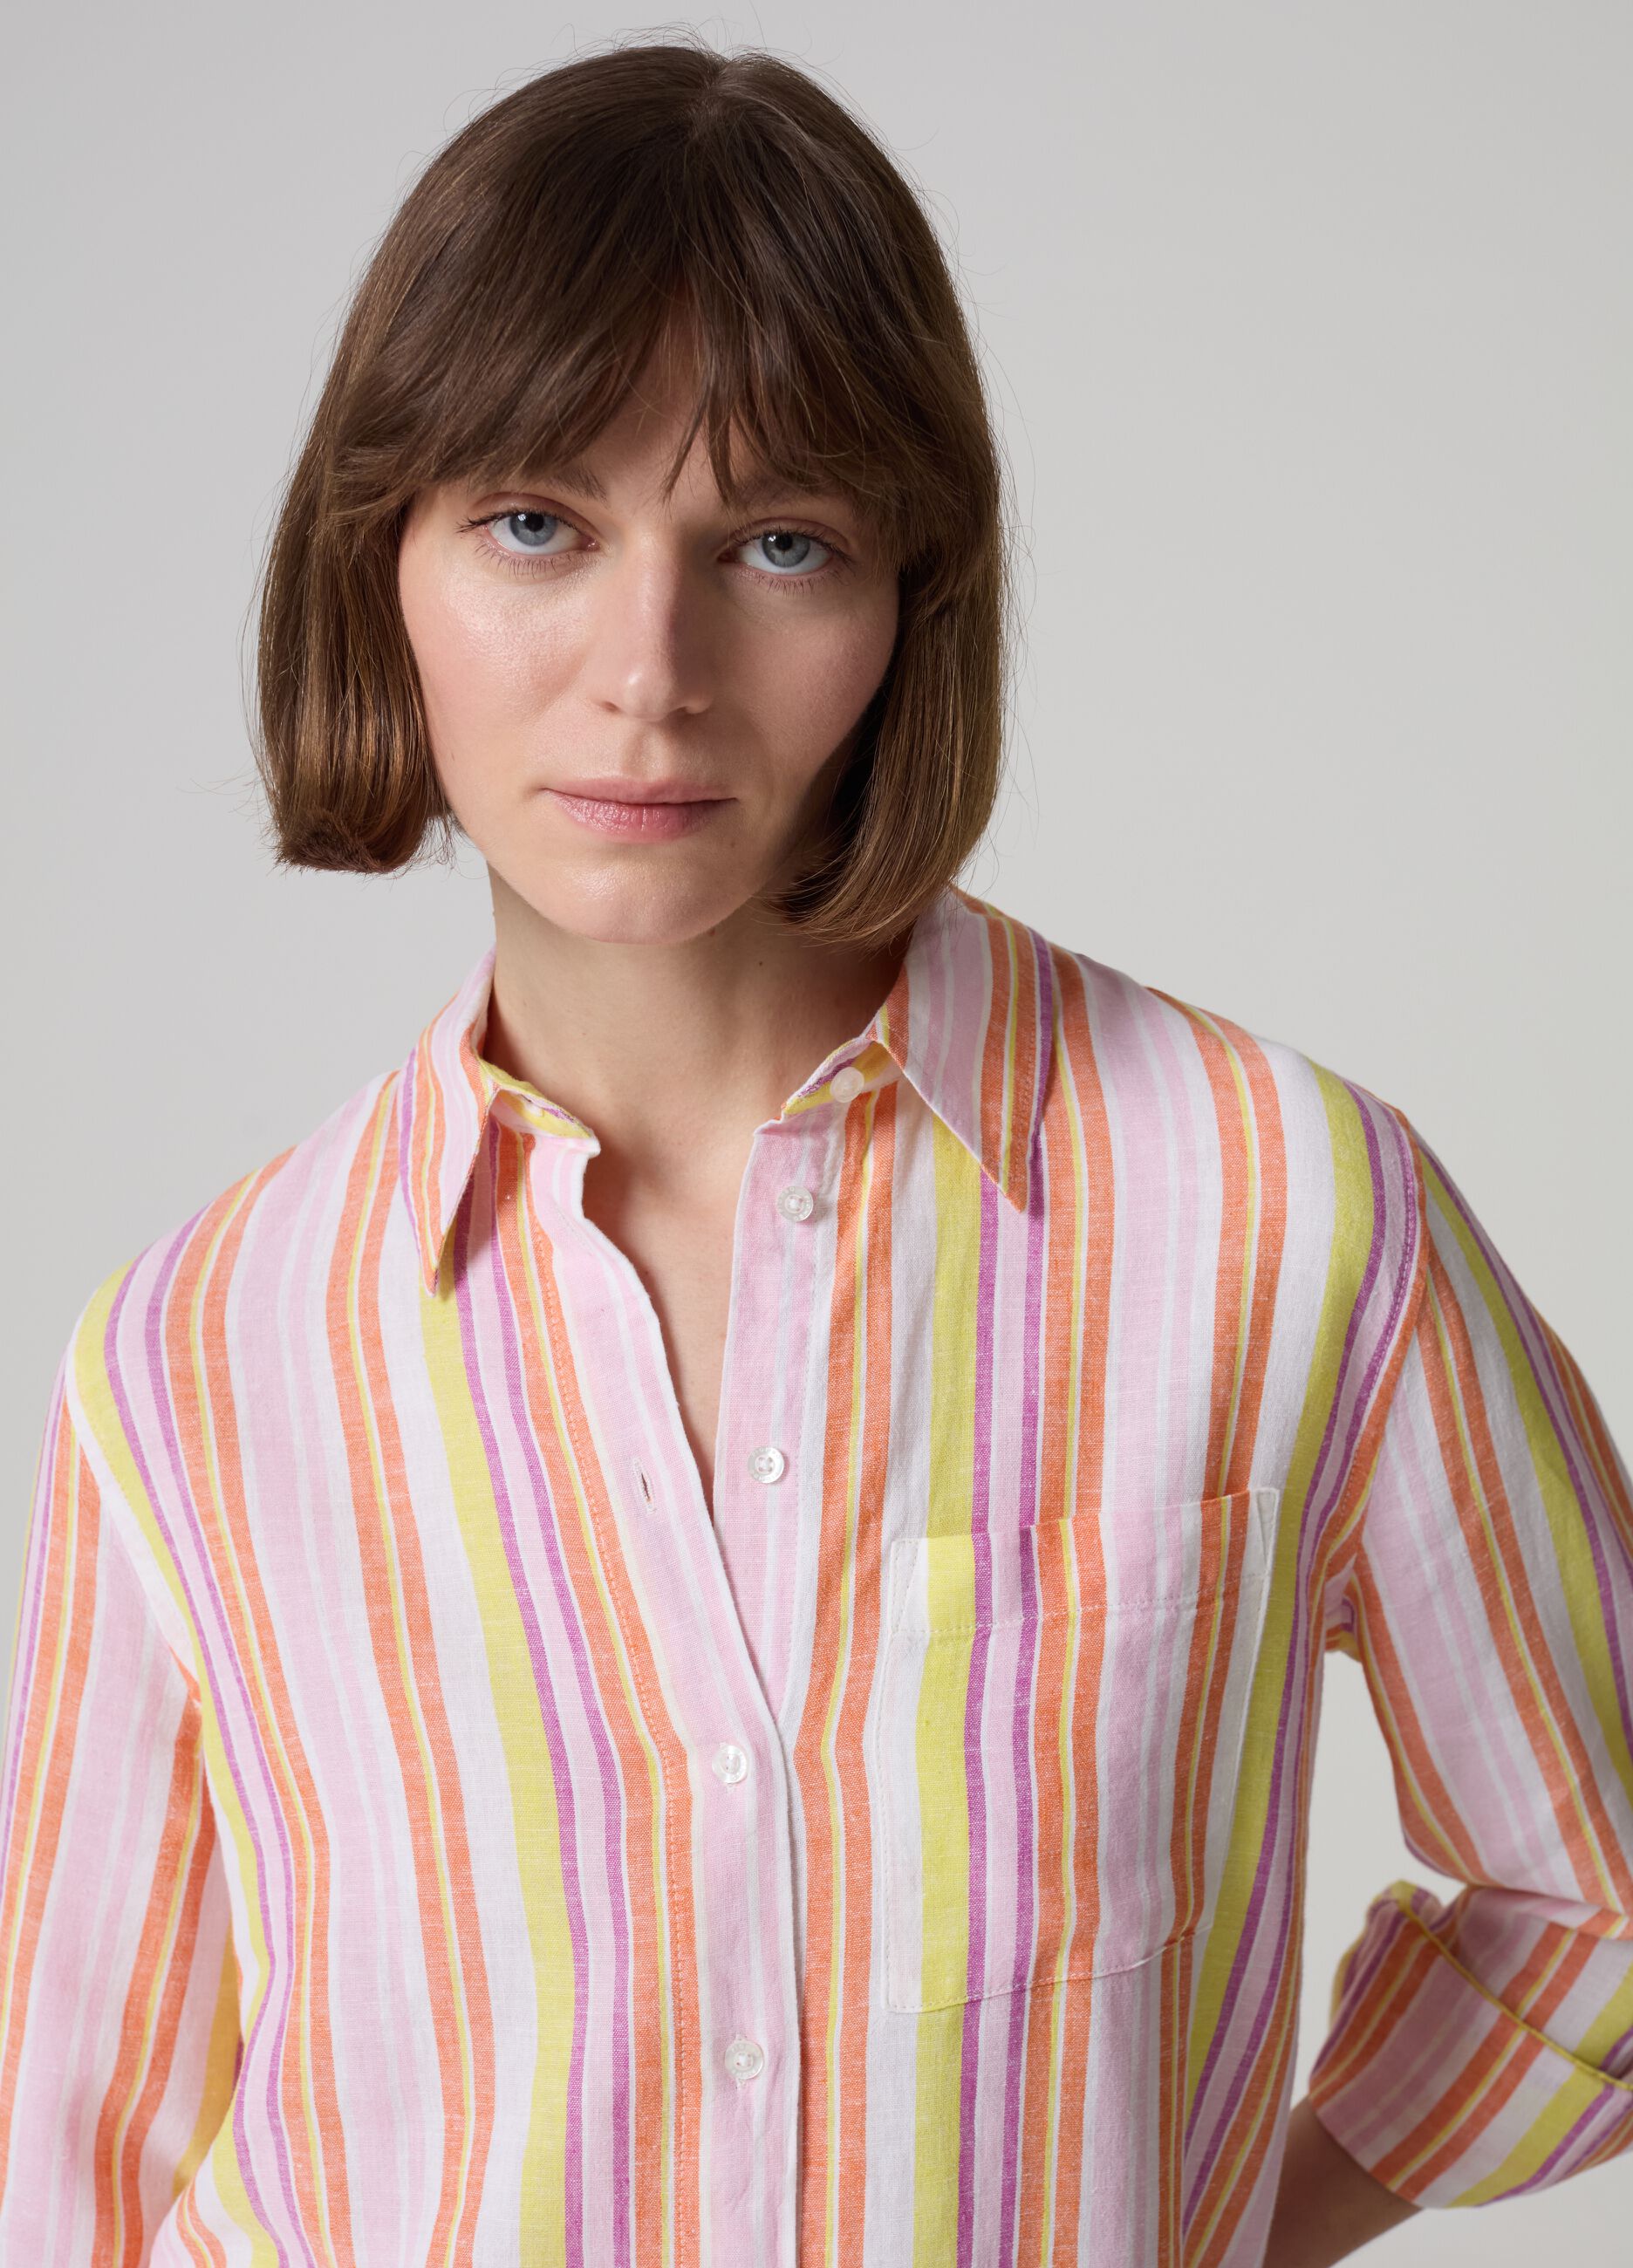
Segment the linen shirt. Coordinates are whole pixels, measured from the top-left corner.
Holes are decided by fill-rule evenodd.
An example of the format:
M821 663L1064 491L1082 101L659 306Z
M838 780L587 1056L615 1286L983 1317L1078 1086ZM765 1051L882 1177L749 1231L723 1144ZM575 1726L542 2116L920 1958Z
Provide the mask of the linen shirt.
M1457 1895L1398 1880L1360 1896L1311 2089L1319 2117L1363 2167L1420 2205L1473 2205L1559 2182L1633 2148L1633 1519L1628 1475L1585 1379L1405 1113L1297 1050L1154 989L951 885L921 914L889 998L754 1134L736 1210L711 1506L687 1440L656 1309L633 1263L584 1211L593 1129L483 1056L492 945L398 1064L103 1281L73 1324L47 1413L14 1643L0 1830L0 2257L9 2268L139 2262L511 2268L987 2268L1013 2263L1246 2268L1263 2255L1297 2050L1308 1797L1327 1653L1358 1662L1390 1751L1408 1845Z

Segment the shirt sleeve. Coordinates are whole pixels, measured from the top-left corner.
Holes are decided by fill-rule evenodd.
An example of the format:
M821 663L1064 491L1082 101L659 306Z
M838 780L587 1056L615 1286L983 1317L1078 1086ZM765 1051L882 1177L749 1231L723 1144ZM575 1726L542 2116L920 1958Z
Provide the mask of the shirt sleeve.
M72 1345L59 1364L35 1471L22 1588L14 1625L0 1807L0 2262L83 2268L105 2261L142 2264L225 2115L236 2067L237 2007L224 1885L202 1760L198 1687L160 1631L126 1535L130 1517L106 1463L95 1469L71 1406Z
M1443 1166L1409 1125L1423 1200L1416 1317L1394 1388L1332 1645L1359 1660L1390 1754L1405 1841L1428 1867L1466 1885L1447 1900L1400 1880L1374 1897L1333 1982L1329 2030L1310 2076L1312 2110L1342 2146L1378 2180L1422 2207L1476 2205L1551 2185L1633 2148L1633 1509L1627 1469L1572 1355L1526 1298Z

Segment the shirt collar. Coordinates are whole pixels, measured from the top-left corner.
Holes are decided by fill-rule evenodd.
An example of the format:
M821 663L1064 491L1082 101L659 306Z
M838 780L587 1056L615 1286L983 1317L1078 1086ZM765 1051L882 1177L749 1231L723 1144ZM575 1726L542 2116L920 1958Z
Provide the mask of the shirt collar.
M783 1117L827 1102L833 1076L851 1063L868 1086L879 1084L897 1067L1018 1211L1029 1209L1034 1140L1052 1049L1053 963L1048 943L1038 932L953 884L945 884L918 917L894 986L864 1032L835 1049L783 1106ZM435 1294L445 1243L480 1152L490 1113L500 1094L510 1094L528 1124L542 1136L595 1145L593 1130L530 1084L490 1064L481 1056L497 950L491 941L451 998L424 1027L399 1071L398 1173L415 1231L423 1285Z

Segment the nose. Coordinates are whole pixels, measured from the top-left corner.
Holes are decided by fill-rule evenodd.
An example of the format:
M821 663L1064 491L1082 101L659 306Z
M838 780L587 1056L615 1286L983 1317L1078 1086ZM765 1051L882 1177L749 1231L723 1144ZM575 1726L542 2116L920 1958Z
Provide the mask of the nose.
M686 563L673 556L633 547L599 577L585 669L585 689L598 706L651 725L707 711L712 701L713 667L701 604Z

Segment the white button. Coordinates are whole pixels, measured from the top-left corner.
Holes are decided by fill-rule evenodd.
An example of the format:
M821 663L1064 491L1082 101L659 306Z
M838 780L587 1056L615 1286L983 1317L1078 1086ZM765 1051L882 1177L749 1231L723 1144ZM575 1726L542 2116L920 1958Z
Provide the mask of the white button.
M776 1201L780 1212L790 1220L802 1221L809 1218L813 1211L814 1202L812 1191L799 1185L791 1185L779 1191Z
M741 1747L727 1742L718 1747L712 1759L712 1768L722 1782L727 1785L735 1785L744 1778L747 1770L747 1758Z
M747 1460L748 1470L753 1477L764 1483L774 1483L781 1477L786 1467L786 1460L783 1452L776 1447L763 1446L752 1450Z
M834 1074L830 1086L833 1098L841 1104L849 1104L862 1090L865 1083L863 1074L857 1069L854 1064L847 1064Z
M765 2059L762 2049L753 2041L739 2036L731 2042L725 2051L725 2066L732 2076L740 2082L756 2077L763 2068Z

